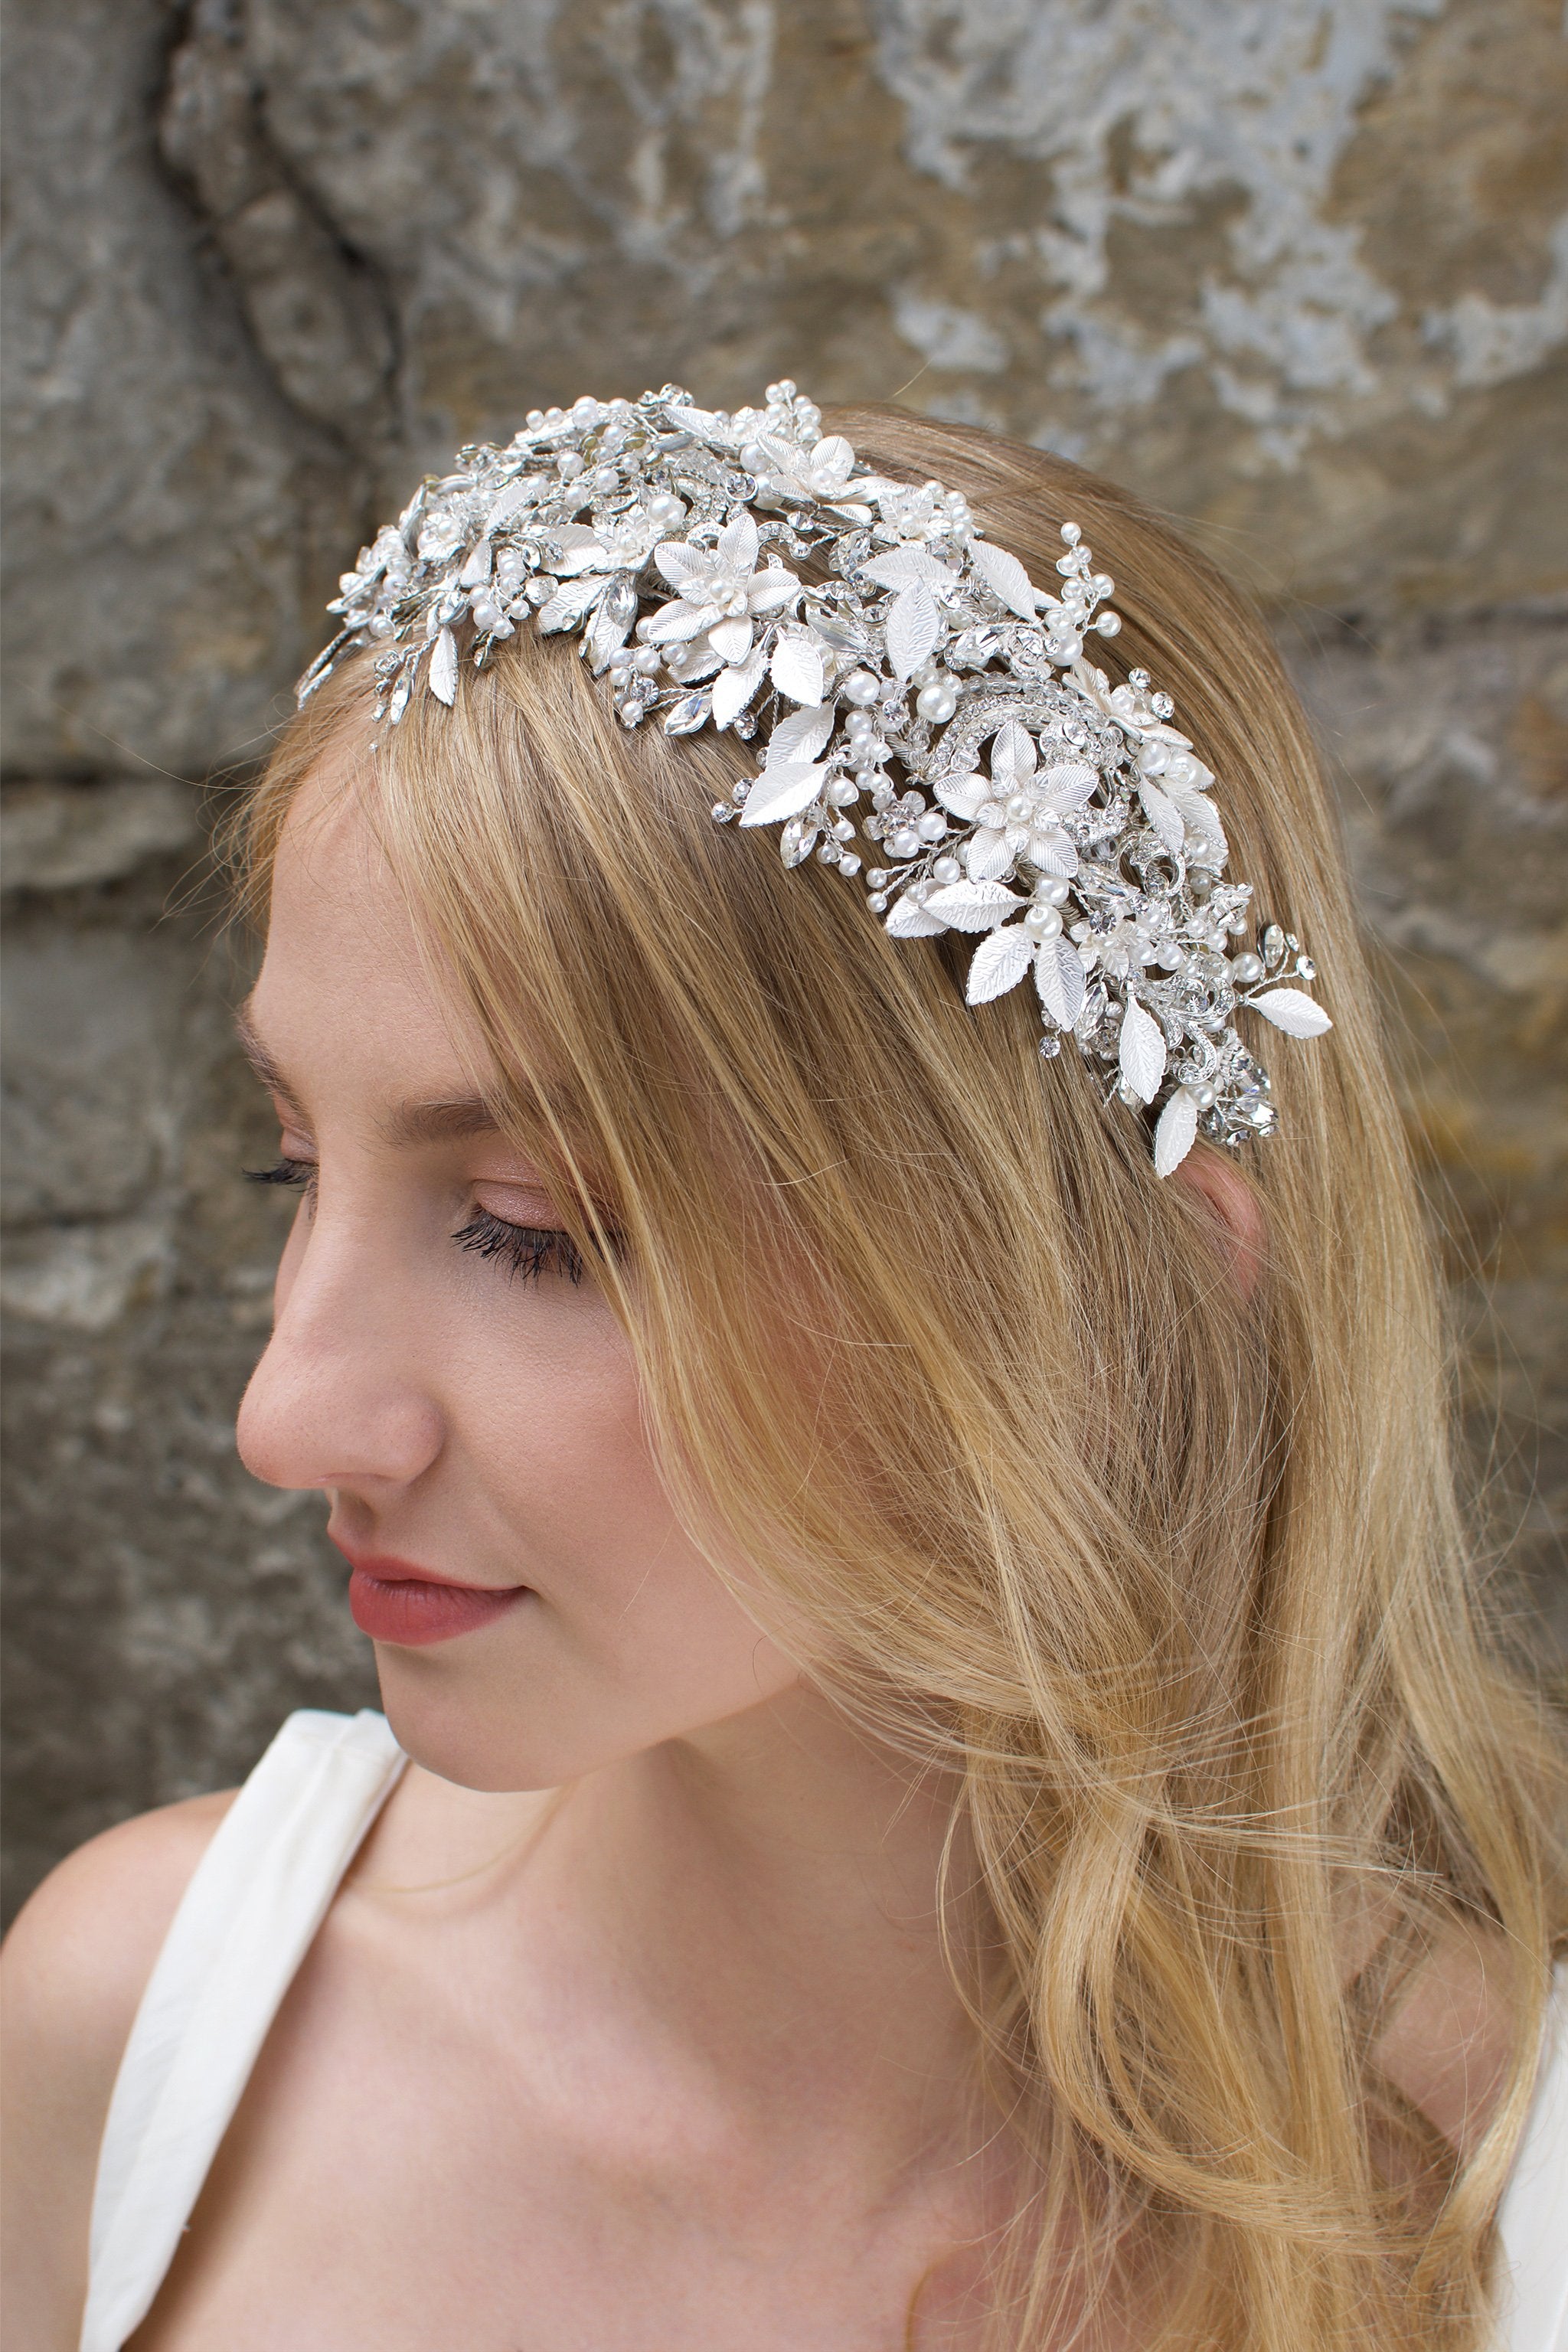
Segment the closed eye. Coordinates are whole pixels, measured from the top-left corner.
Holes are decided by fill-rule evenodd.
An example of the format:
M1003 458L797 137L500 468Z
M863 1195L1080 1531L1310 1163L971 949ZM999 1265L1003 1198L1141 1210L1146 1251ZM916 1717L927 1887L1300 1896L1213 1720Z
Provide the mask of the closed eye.
M262 1169L247 1169L242 1171L246 1181L262 1184L305 1189L310 1184L317 1173L314 1162L282 1157L275 1164Z
M511 1275L537 1280L546 1272L559 1272L574 1285L582 1282L584 1271L583 1256L569 1234L561 1230L510 1223L479 1207L468 1223L451 1236L460 1247L502 1264Z

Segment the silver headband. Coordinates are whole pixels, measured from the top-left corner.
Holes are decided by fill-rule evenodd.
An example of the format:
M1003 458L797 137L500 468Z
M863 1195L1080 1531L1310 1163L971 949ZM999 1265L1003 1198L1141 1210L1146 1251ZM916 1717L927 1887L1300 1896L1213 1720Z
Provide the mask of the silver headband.
M1268 1075L1243 1045L1233 1017L1244 1006L1297 1039L1321 1034L1331 1020L1300 986L1317 975L1295 936L1268 921L1249 944L1251 887L1224 878L1228 849L1205 768L1142 670L1115 687L1085 656L1086 638L1117 635L1112 589L1069 522L1052 588L1037 588L1016 556L985 539L959 493L879 478L787 380L768 387L764 408L704 412L680 389L531 414L510 445L467 447L450 475L426 479L396 525L384 528L340 584L341 631L300 682L302 701L351 651L374 650L377 721L396 724L416 688L453 704L464 650L479 668L519 624L574 635L628 729L657 716L669 736L725 729L756 745L761 767L711 812L719 823L779 826L785 866L815 859L867 888L868 908L900 940L955 930L981 935L967 973L970 1003L998 996L1032 976L1045 1021L1040 1055L1057 1055L1065 1034L1130 1108L1157 1108L1152 1157L1162 1177L1179 1166L1199 1131L1228 1148L1275 1128ZM808 584L793 567L809 558L829 576Z

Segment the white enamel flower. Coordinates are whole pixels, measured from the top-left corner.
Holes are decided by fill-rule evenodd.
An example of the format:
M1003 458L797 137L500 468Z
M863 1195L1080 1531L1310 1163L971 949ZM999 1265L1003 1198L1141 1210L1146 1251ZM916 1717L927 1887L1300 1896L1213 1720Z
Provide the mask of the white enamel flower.
M1063 817L1087 802L1100 782L1098 770L1083 760L1059 759L1039 771L1035 741L1024 727L1009 719L998 730L992 748L989 780L976 772L942 780L935 790L948 812L976 825L968 848L967 871L973 880L994 880L1005 876L1021 857L1043 872L1070 878L1078 870L1077 849L1060 824Z
M802 587L795 575L775 563L758 571L759 532L750 515L743 513L726 525L711 550L669 540L654 548L654 562L661 575L678 595L639 625L638 635L648 645L688 643L702 636L727 665L743 666L752 648L755 617L769 617L794 607Z
M855 466L855 453L849 442L841 436L831 436L806 446L772 432L758 436L758 446L775 478L790 491L814 500L832 502L842 497Z

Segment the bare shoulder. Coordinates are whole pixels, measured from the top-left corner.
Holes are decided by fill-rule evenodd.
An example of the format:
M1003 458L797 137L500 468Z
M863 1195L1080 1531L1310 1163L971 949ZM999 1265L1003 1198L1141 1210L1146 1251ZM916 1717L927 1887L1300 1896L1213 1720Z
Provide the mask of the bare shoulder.
M72 1853L46 1878L20 1912L0 1953L0 1979L8 2010L19 2003L32 2032L66 2028L74 2053L111 2048L116 2065L139 2000L178 1902L235 1793L226 1791L185 1801L130 1820L99 1835Z
M1519 2022L1520 1986L1504 1942L1496 1931L1455 1927L1411 1975L1377 2043L1377 2061L1394 2084L1463 2156L1471 2151L1488 2127L1506 2081Z
M180 1898L234 1795L229 1791L187 1801L129 1821L94 1838L51 1872L19 1914L0 1953L0 2045L7 2088L4 2160L8 2309L26 2340L41 2347L74 2343L85 2279L87 2229L98 2147L118 2066L142 1992Z

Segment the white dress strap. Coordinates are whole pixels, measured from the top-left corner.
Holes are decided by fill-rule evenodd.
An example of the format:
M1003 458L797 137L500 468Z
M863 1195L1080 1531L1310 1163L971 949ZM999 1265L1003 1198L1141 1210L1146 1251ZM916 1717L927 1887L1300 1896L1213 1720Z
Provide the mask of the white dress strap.
M92 2211L89 2287L79 2352L118 2352L149 2311L279 2007L354 1854L406 1761L382 1715L300 1710L288 1718L218 1825L174 1917L136 2015L116 2080L100 2153Z
M1530 2116L1498 2215L1502 2248L1504 2331L1500 2340L1500 2352L1568 2352L1568 1965L1558 1969L1549 2019L1546 2049Z

